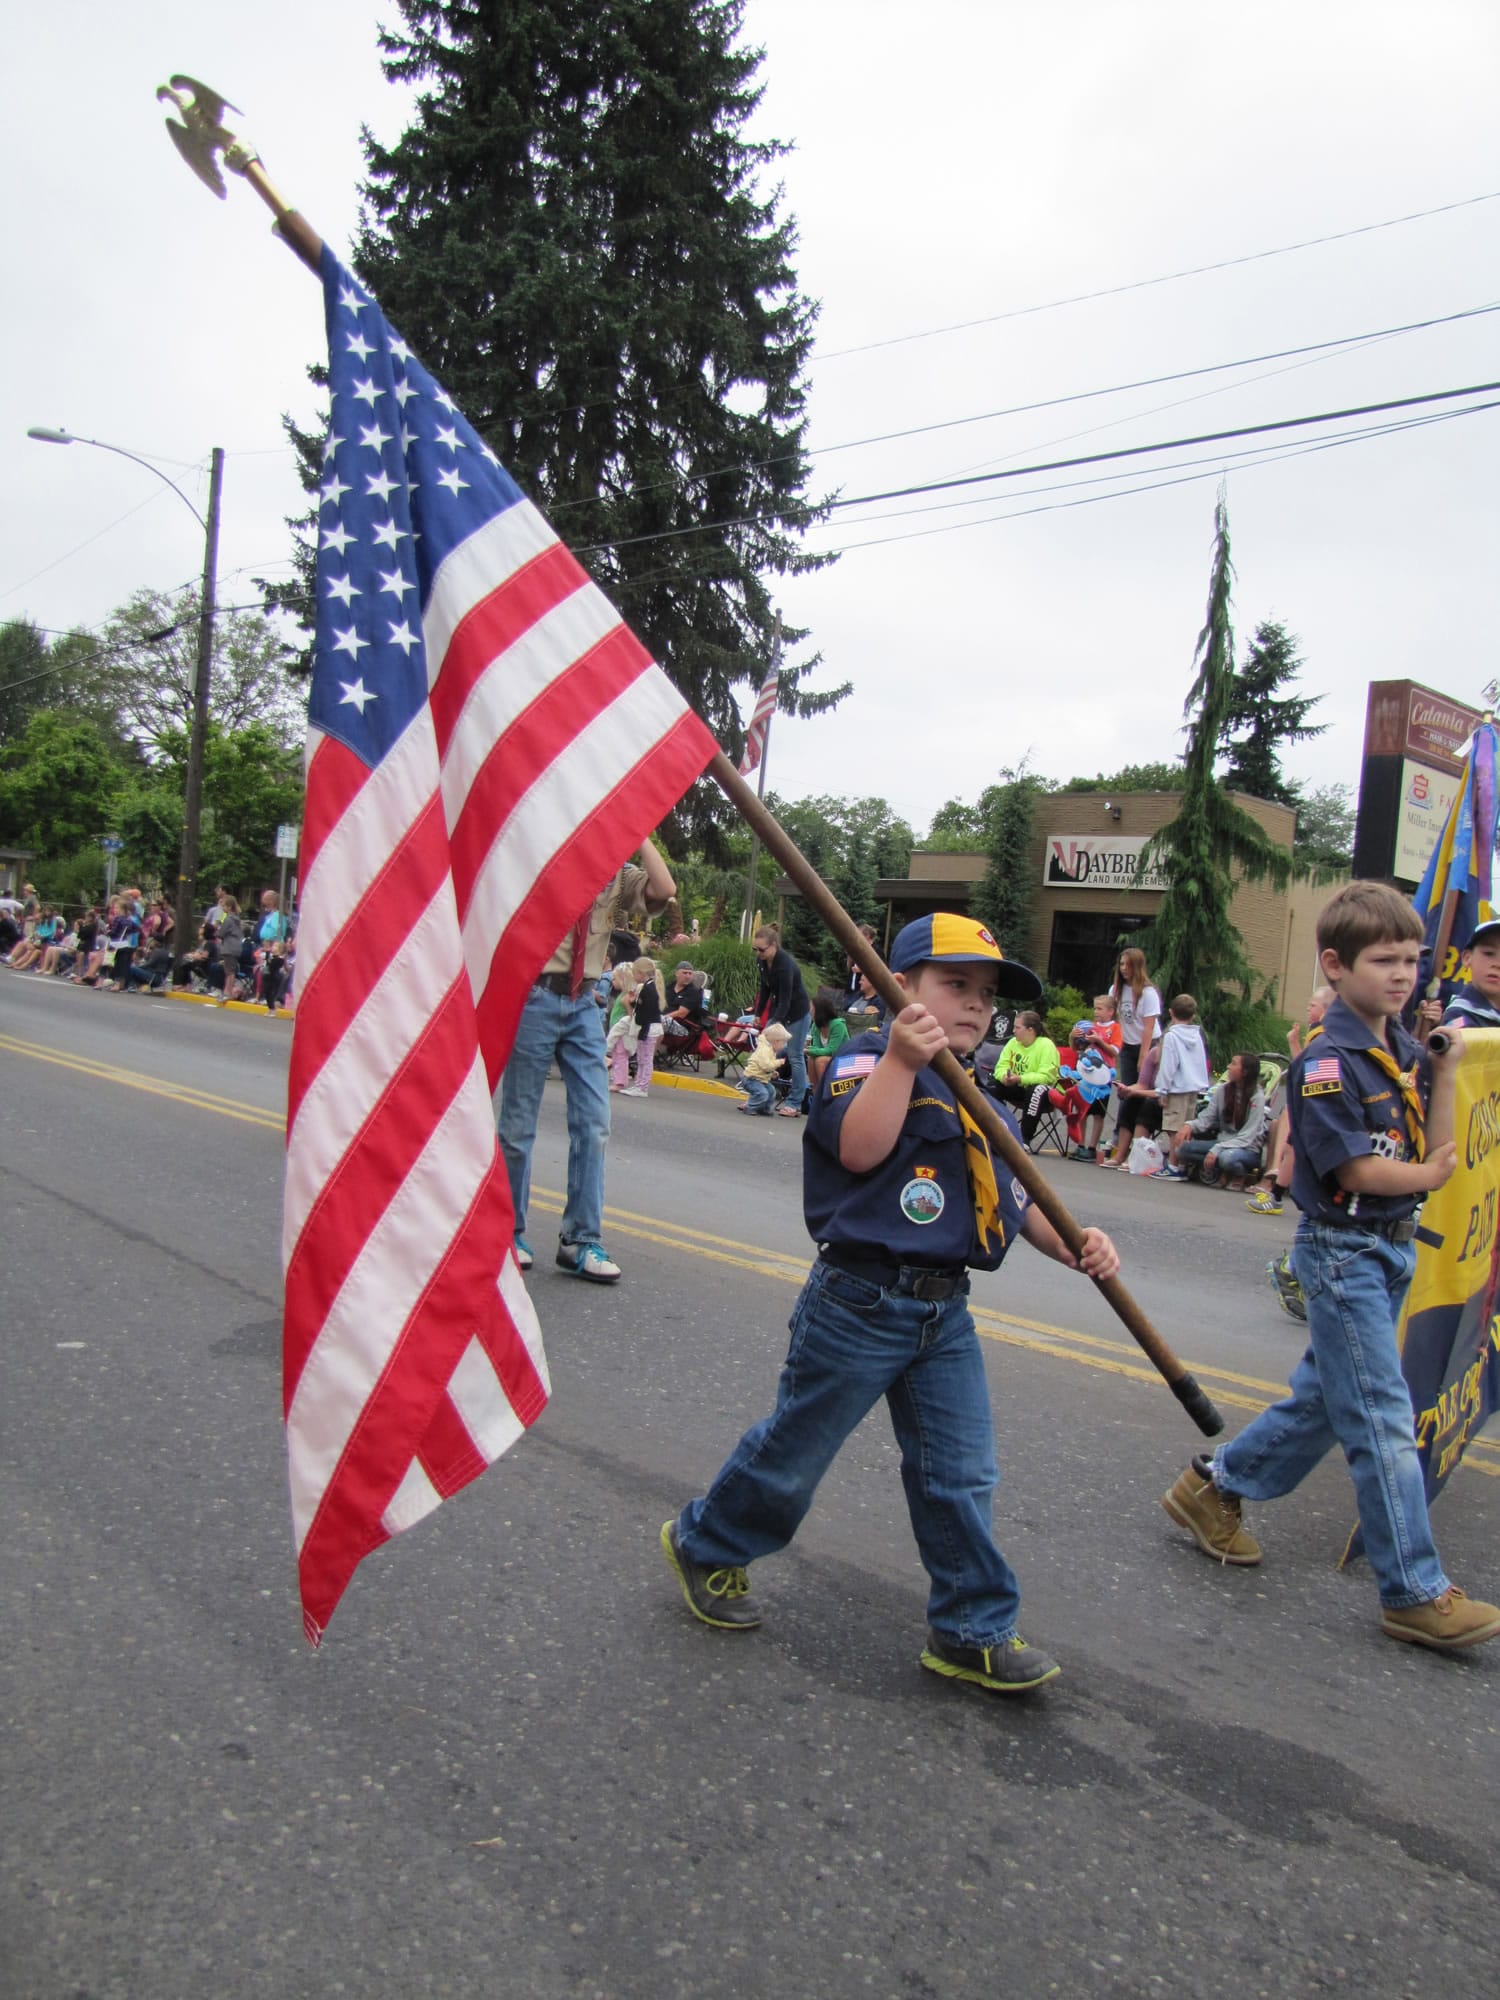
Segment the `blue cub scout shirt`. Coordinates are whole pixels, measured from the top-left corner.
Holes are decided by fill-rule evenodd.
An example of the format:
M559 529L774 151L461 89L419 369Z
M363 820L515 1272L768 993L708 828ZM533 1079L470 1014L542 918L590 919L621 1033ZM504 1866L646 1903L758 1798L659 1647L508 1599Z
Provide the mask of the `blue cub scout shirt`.
M998 1159L995 1168L1000 1200L1000 1228L980 1251L967 1166L968 1147L953 1094L930 1067L921 1069L913 1078L909 1110L890 1154L867 1173L851 1173L838 1160L842 1118L886 1048L884 1031L862 1034L837 1051L824 1074L811 1110L804 1142L804 1209L806 1224L814 1240L855 1254L915 1265L996 1269L1019 1231L1029 1201ZM1016 1120L1003 1108L1000 1113L1015 1132Z
M1336 1170L1348 1161L1373 1155L1402 1162L1416 1157L1407 1130L1407 1107L1399 1087L1372 1056L1372 1032L1337 998L1324 1017L1322 1033L1312 1036L1289 1070L1287 1098L1295 1160L1292 1195L1296 1207L1315 1222L1356 1225L1405 1219L1421 1204L1421 1195L1381 1196L1354 1193L1339 1186ZM1388 1052L1402 1071L1416 1069L1424 1115L1430 1091L1430 1072L1414 1039L1394 1019L1388 1022Z

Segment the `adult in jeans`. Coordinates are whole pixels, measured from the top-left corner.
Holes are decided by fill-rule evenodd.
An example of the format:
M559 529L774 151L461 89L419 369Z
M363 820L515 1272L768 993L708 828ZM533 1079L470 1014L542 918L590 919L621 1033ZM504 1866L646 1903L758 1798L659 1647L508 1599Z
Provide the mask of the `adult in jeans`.
M622 1272L602 1248L605 1153L610 1127L603 1016L592 995L610 944L612 913L618 908L637 919L662 910L675 892L675 883L656 847L647 840L635 864L627 864L609 880L559 944L528 994L500 1086L499 1137L513 1202L516 1261L523 1271L532 1267L535 1257L526 1235L532 1156L544 1084L555 1059L564 1082L569 1145L565 1204L556 1259L559 1266L593 1283L616 1283Z
M759 963L759 980L755 1011L763 1027L779 1022L788 1029L786 1055L791 1079L788 1097L778 1115L797 1117L806 1108L808 1085L805 1052L812 1021L811 1006L799 969L791 954L781 945L779 928L775 924L761 927L754 935L753 947Z

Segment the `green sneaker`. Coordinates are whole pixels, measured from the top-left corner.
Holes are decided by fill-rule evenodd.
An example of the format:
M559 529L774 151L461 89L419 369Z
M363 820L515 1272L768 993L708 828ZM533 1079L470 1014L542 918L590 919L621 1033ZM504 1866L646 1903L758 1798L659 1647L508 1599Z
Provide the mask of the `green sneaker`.
M665 1558L679 1581L688 1607L701 1622L722 1630L750 1630L761 1624L761 1611L749 1592L747 1571L742 1567L709 1567L694 1562L679 1546L676 1519L663 1523L659 1538Z
M997 1693L1026 1693L1060 1676L1061 1667L1040 1649L1027 1644L1017 1632L989 1647L965 1647L929 1628L927 1645L918 1660L921 1666L948 1679L972 1683Z

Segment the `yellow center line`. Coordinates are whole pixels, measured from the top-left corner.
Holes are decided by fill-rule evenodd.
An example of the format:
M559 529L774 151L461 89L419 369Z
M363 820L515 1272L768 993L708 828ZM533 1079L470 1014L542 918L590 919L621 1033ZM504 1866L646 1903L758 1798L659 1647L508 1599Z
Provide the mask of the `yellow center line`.
M1137 1360L1134 1345L976 1306L972 1313L981 1338L1155 1386L1162 1381L1155 1369ZM797 1286L806 1279L807 1256L777 1250L609 1205L604 1211L614 1233ZM264 1129L284 1132L284 1116L259 1107L1 1034L1 1050ZM1215 1400L1230 1407L1257 1412L1286 1393L1283 1386L1212 1365L1188 1362L1194 1376L1236 1388L1214 1387ZM1500 1441L1472 1438L1461 1465L1500 1478ZM565 1199L560 1191L533 1187L533 1202L542 1212L561 1215ZM1481 1462L1492 1455L1496 1464Z
M148 1076L0 1034L0 1049L78 1073L97 1081L105 1081L181 1103L189 1108L205 1111L280 1132L284 1130L284 1117L259 1107Z

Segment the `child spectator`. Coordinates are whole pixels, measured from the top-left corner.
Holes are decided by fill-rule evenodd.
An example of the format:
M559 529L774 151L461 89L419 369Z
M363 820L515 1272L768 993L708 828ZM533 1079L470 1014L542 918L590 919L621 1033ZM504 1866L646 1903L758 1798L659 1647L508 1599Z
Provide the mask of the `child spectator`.
M1196 1113L1200 1099L1210 1084L1209 1052L1201 1030L1196 1024L1197 1004L1192 995L1180 994L1170 1003L1170 1023L1164 1037L1156 1075L1156 1090L1162 1105L1161 1132L1171 1140Z
M622 1088L621 1094L643 1099L647 1096L654 1063L656 1047L662 1036L662 1011L665 997L658 968L651 958L643 956L634 961L632 968L635 986L633 1016L637 1039L633 1083Z
M1112 992L1094 996L1092 1020L1076 1022L1070 1033L1071 1065L1064 1059L1062 1080L1066 1087L1062 1102L1074 1159L1096 1162L1122 1044L1122 1032L1116 1017L1116 1001Z
M1254 1213L1279 1215L1292 1183L1295 1159L1289 1136L1289 1115L1284 1102L1275 1115L1266 1149L1267 1169L1245 1206ZM1296 1317L1306 1318L1288 1303L1295 1291L1295 1279L1291 1274L1286 1257L1270 1267L1280 1303ZM1335 995L1331 986L1319 985L1309 998L1305 1018L1309 1031L1320 1024ZM1294 1059L1302 1050L1302 1033L1294 1023L1286 1036L1289 1052Z
M791 1345L772 1414L747 1432L710 1485L660 1530L663 1551L694 1617L719 1630L747 1631L762 1617L749 1592L748 1565L787 1546L842 1444L883 1396L896 1434L911 1525L930 1581L927 1642L919 1663L942 1677L1000 1693L1023 1693L1057 1677L1059 1666L1017 1632L1020 1589L993 1536L990 1507L997 1478L990 1389L968 1301L969 1269L995 1270L1018 1233L1070 1268L1076 1261L1006 1171L996 1174L986 1146L971 1144L953 1096L931 1065L943 1048L970 1055L987 1031L997 990L1025 1002L1040 997L1040 983L1027 968L1005 961L989 933L967 917L939 913L906 926L895 938L889 964L910 1000L883 1033L860 1035L834 1058L816 1095L803 1148L805 1217L819 1253L791 1317ZM1100 1279L1119 1269L1108 1237L1085 1230L1081 1266Z
M1018 1015L1012 1037L1004 1045L994 1069L993 1095L1021 1110L1021 1133L1024 1142L1029 1146L1051 1092L1060 1082L1060 1058L1055 1044L1045 1035L1043 1018L1030 1009Z
M1145 954L1132 946L1121 953L1112 990L1122 1039L1117 1070L1117 1087L1123 1092L1140 1080L1147 1056L1160 1039L1161 996L1150 982ZM1112 1164L1124 1167L1129 1145L1118 1132ZM1121 1122L1126 1108L1122 1099Z
M1432 1535L1411 1402L1397 1347L1397 1327L1415 1263L1416 1212L1425 1194L1445 1184L1454 1171L1455 1073L1463 1035L1455 1025L1448 1049L1424 1059L1399 1016L1415 986L1423 928L1411 906L1393 888L1356 880L1336 894L1318 918L1317 941L1321 967L1337 996L1291 1068L1288 1093L1296 1165L1292 1193L1300 1214L1293 1260L1307 1309L1310 1344L1283 1399L1207 1458L1197 1457L1161 1500L1166 1511L1214 1560L1236 1566L1256 1566L1262 1550L1242 1525L1242 1501L1275 1499L1293 1491L1338 1442L1353 1478L1364 1547L1378 1586L1382 1631L1393 1639L1441 1651L1459 1650L1500 1636L1500 1608L1469 1599L1444 1573Z
M616 1094L623 1092L629 1081L629 1061L639 1047L634 1017L636 985L633 962L616 965L609 974L610 1000L606 1026L606 1053L610 1070L610 1091Z
M1247 1178L1260 1166L1267 1117L1265 1093L1260 1084L1260 1058L1251 1052L1242 1052L1233 1059L1223 1081L1214 1088L1207 1106L1177 1132L1165 1178L1187 1180L1196 1169L1204 1186L1224 1185L1232 1191L1243 1190Z
M216 1004L222 1006L237 998L240 955L245 936L243 921L237 899L226 892L220 899L217 938L219 959L223 972L223 992Z
M789 1031L783 1023L772 1023L761 1031L755 1047L743 1070L741 1080L747 1093L747 1102L737 1108L744 1114L771 1116L776 1108L774 1084L790 1037Z
M807 1064L810 1085L814 1092L832 1057L849 1039L849 1024L840 1010L843 995L832 986L823 986L815 993L812 1006L813 1024L807 1044Z

